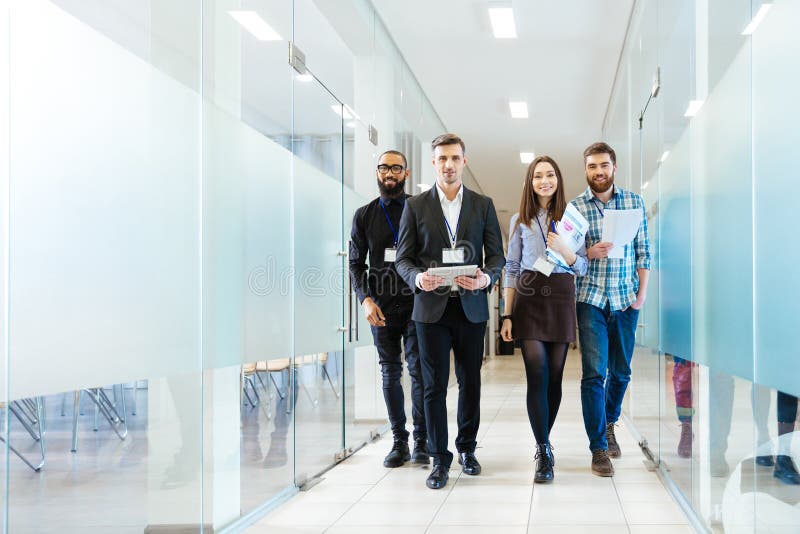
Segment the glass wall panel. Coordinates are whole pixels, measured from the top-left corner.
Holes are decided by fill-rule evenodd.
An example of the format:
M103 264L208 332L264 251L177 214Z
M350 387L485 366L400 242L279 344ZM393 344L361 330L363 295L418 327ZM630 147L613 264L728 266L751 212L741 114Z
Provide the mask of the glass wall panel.
M781 209L798 187L792 171L793 151L800 138L795 125L800 113L800 105L790 87L800 79L800 66L793 59L800 50L800 35L792 28L800 18L800 4L784 1L775 3L752 40L753 56L753 165L755 188L755 233L758 237L755 250L756 329L757 381L794 395L800 395L800 360L789 356L796 351L789 333L795 331L800 323L793 297L800 294L800 280L795 276L789 276L783 267L796 264L800 256L798 249L785 243L782 237L792 220L790 209ZM766 258L780 258L777 262Z
M787 532L800 526L800 514L794 496L797 488L792 471L800 459L800 441L796 427L800 381L800 364L792 335L800 324L794 304L800 292L800 281L780 267L797 264L798 250L781 242L793 211L787 207L796 188L796 181L790 165L799 138L795 125L800 114L800 106L790 88L800 77L800 69L795 59L800 48L800 39L795 28L800 16L800 3L788 1L775 2L752 39L753 156L755 260L755 381L764 393L754 400L760 417L756 435L755 465L746 478L755 495L753 514L756 518L757 532ZM780 258L777 262L766 258Z
M8 302L7 287L8 259L9 175L8 177L10 115L9 100L9 63L10 55L8 39L2 39L0 43L0 126L0 141L0 163L0 176L0 281L0 352L0 406L7 406L8 379L7 366L8 321L7 306ZM3 488L7 488L7 466L9 458L9 452L6 440L0 443L0 482ZM0 5L0 28L9 29L9 5L7 0L1 0ZM2 408L0 422L0 436L5 440L8 434L8 410ZM0 493L0 524L6 529L6 493L3 489Z
M292 153L288 146L291 136L292 70L287 61L288 40L291 36L291 2L284 0L253 0L243 3L226 0L207 0L203 6L203 269L205 441L204 449L205 487L205 521L218 527L227 525L293 485L293 452L288 393L289 363L292 352L292 243L287 237L291 222ZM275 40L261 40L247 29L243 12L259 17L277 33Z
M797 313L783 304L796 301L800 287L785 274L795 249L784 245L778 228L788 227L791 210L784 209L793 190L788 172L799 110L791 92L791 78L799 75L793 29L800 17L794 2L704 0L696 2L664 1L637 4L633 21L646 20L648 11L658 4L657 40L639 34L640 23L633 24L622 57L619 73L629 72L629 82L618 75L604 130L608 139L623 139L617 117L626 100L652 81L641 59L656 54L661 72L661 90L654 103L658 120L649 122L650 110L645 118L641 144L643 192L656 233L653 280L658 280L657 299L650 290L645 325L637 342L653 348L648 326L654 313L658 318L658 346L664 355L659 366L660 442L657 455L664 476L672 479L699 527L716 532L794 532L800 524L792 496L798 484L796 433L798 379L791 335ZM652 383L638 360L626 409L641 433L649 432L642 413L652 406L652 396L637 394ZM742 30L755 20L761 20L751 36ZM637 134L633 123L627 127L631 138ZM657 153L648 155L648 140Z
M27 458L39 458L46 438L47 467L35 475L22 461L9 463L9 531L20 532L142 531L147 526L177 523L199 525L201 518L201 281L200 256L201 184L200 175L201 103L199 97L200 10L194 2L153 3L36 1L12 3L9 20L10 65L9 236L9 410L14 412L9 438ZM47 434L42 432L46 414Z

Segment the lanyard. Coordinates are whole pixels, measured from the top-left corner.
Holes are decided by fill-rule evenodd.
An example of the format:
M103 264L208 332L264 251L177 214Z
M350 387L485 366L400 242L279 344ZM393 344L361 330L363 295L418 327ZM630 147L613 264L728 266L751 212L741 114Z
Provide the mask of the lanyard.
M448 233L451 239L452 246L455 250L456 241L456 237L458 228L458 223L457 221L456 227L456 231L454 232L452 231L446 216L444 217L448 232Z
M391 221L383 199L379 199L379 202L393 236L394 242L393 240L394 247L396 247L399 239L399 235L397 231Z
M596 200L593 196L592 199L591 199L597 210L600 213L601 217L604 217L604 211L600 209L599 205L597 204ZM614 202L615 209L618 209L617 197L615 195Z
M542 236L545 247L547 246L547 241L543 229L539 220L538 215L536 218L537 225L539 226L540 232Z

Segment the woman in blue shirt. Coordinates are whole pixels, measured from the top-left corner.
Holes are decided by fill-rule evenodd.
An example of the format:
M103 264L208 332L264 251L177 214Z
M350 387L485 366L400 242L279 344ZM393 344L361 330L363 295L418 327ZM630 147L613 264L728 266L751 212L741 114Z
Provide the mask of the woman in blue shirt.
M552 482L554 459L549 437L561 400L561 382L569 344L575 341L576 326L574 275L583 276L588 271L585 246L574 253L555 231L555 223L561 219L567 206L560 169L554 160L547 156L539 156L528 167L519 211L511 220L504 286L505 309L502 321L501 336L506 341L517 340L521 346L527 377L527 411L537 445L535 483ZM548 247L562 255L569 269L548 261L545 251Z

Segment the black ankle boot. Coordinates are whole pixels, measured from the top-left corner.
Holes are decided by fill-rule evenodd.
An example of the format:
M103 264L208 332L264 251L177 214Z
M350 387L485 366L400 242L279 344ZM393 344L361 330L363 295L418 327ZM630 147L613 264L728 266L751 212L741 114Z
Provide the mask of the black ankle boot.
M407 441L399 439L395 439L391 450L384 460L383 465L388 468L394 468L402 466L407 461L411 459L411 457Z
M551 460L552 451L548 442L544 444L537 444L537 450L535 458L537 462L534 480L535 483L547 483L552 481L554 477L553 466Z

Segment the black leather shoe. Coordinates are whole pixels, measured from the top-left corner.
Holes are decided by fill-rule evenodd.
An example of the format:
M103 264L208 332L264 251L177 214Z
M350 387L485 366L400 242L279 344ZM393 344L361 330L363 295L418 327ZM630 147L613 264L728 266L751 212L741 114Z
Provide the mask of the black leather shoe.
M548 483L552 481L554 477L553 468L552 464L551 464L549 451L550 447L549 444L539 444L537 447L537 452L535 458L537 460L534 481L536 483Z
M760 466L769 467L774 466L774 458L770 455L760 455L756 457L756 464Z
M463 452L459 454L458 463L462 466L462 470L465 474L470 475L479 475L481 472L481 466L476 457L474 453L470 452Z
M448 468L440 464L434 464L432 471L426 481L427 487L431 489L441 489L447 484L449 477Z
M421 438L414 441L414 447L413 451L411 455L411 459L412 463L416 464L420 464L427 465L430 463L430 457L427 451L426 439Z
M791 457L787 455L778 455L775 459L774 477L786 484L793 485L800 485L800 474L795 466Z
M411 458L407 441L396 439L391 450L384 460L383 465L388 468L394 468L402 466L407 461Z

